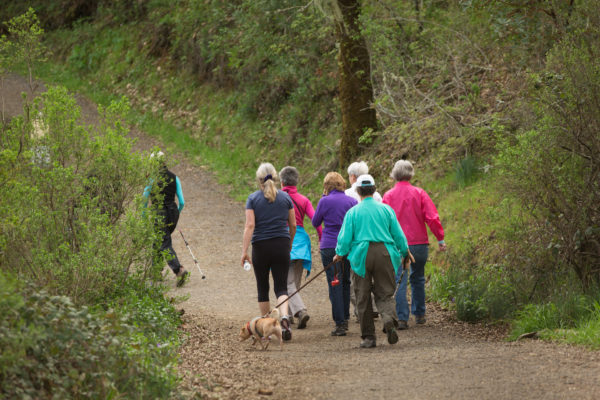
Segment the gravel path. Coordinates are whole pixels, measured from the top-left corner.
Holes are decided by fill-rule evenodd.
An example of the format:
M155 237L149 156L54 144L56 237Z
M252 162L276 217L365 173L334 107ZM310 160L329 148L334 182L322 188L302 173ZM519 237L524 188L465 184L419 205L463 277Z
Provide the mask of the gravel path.
M293 340L285 345L281 353L276 345L263 352L250 346L250 342L237 342L238 331L245 322L258 314L254 276L239 266L243 228L244 204L231 200L208 170L182 157L180 163L172 168L182 181L186 205L179 224L206 274L206 279L202 280L180 236L174 235L174 245L182 263L192 271L191 279L185 287L173 290L173 296L185 296L180 306L185 310L184 323L181 334L187 338L181 350L182 390L195 398L224 399L290 398L315 399L382 399L395 397L414 399L600 399L600 353L576 347L529 340L509 343L502 340L503 331L459 322L434 304L428 304L428 324L416 327L411 320L409 330L399 332L400 341L394 345L388 345L384 335L379 330L376 349L359 349L359 325L351 321L347 337L331 337L332 322L326 282L323 274L304 290L302 295L311 316L306 330L293 330ZM6 81L4 90L8 114L20 112L20 92L27 90L22 78L12 76ZM88 100L79 98L85 121L95 121L95 106ZM138 149L148 149L159 142L138 132L131 132L138 140ZM321 268L320 257L313 251L315 272ZM174 286L175 279L169 274L167 283Z

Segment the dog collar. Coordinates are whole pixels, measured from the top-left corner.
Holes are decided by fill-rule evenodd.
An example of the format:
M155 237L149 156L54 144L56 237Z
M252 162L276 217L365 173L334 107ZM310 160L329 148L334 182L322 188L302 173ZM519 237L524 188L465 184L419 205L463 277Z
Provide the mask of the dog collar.
M250 321L248 321L246 327L246 328L251 335L253 334L251 329L250 326Z

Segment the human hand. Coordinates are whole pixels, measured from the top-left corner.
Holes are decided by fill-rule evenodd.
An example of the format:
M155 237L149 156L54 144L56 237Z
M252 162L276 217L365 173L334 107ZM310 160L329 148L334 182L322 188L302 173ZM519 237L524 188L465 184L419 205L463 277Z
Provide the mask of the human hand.
M410 251L407 251L407 256L404 258L403 263L403 269L408 269L412 263L416 262L413 256Z
M246 253L244 253L242 254L241 263L242 268L246 260L247 261L251 263L251 260L248 254Z
M334 257L332 262L336 263L342 261L343 259L343 257L336 254Z
M445 252L447 249L447 244L446 246L445 242L438 243L439 245L439 251L441 252Z

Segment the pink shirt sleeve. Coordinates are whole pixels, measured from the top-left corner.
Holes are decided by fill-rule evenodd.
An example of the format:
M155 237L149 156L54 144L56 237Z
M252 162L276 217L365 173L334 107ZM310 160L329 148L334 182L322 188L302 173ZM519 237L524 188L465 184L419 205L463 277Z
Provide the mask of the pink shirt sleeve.
M421 191L421 201L422 213L424 217L426 223L438 241L444 240L444 232L439 216L438 212L433 202L429 196L425 191Z
M312 220L313 217L315 213L314 209L311 202L307 198L305 206L305 211L307 216ZM322 235L322 225L319 225L316 229L318 234L319 240L320 242Z

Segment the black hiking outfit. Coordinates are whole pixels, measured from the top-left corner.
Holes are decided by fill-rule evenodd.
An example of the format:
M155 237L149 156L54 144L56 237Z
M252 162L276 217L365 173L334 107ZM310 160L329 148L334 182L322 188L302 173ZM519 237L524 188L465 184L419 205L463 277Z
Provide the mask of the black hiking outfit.
M173 248L171 236L175 229L180 215L177 203L175 202L175 198L177 190L176 175L165 167L161 168L158 185L158 194L161 196L152 196L152 200L153 204L158 204L158 198L162 197L162 206L158 212L159 219L156 221L160 224L162 233L162 241L159 250L160 253L167 251L169 255L167 263L175 274L179 273L181 265Z

